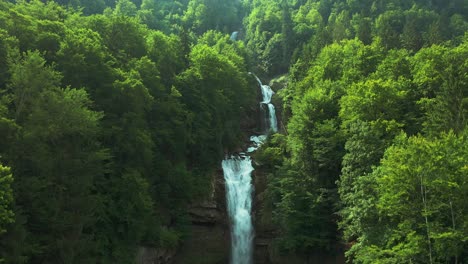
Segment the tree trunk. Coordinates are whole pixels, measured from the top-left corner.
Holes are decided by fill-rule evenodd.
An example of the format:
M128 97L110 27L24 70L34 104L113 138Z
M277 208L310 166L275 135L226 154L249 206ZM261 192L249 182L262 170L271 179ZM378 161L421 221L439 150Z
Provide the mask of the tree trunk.
M432 264L433 263L432 258L432 248L430 238L430 233L428 221L427 212L427 191L423 184L423 178L421 174L420 179L420 181L421 195L424 208L424 215L426 227L427 237L429 252L429 258L430 262L428 263Z

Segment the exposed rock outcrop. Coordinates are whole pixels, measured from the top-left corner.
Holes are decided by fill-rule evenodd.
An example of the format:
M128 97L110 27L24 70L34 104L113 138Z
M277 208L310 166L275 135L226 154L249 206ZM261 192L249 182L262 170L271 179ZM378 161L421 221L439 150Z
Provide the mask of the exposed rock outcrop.
M226 213L225 190L223 174L220 170L212 176L212 193L205 201L197 202L191 205L188 211L191 219L190 236L184 242L179 249L173 261L174 264L184 264L188 263L195 264L224 264L229 263L230 242L229 225Z
M205 202L198 204L193 205L188 211L191 219L192 224L197 225L215 225L222 222L224 220L222 219L223 215L219 208L215 202L211 201L212 202Z
M172 249L161 249L146 247L140 247L138 250L136 262L138 264L168 264L172 263L176 250Z
M286 74L282 75L281 75L274 78L269 81L269 85L275 92L286 87L288 82L288 75Z

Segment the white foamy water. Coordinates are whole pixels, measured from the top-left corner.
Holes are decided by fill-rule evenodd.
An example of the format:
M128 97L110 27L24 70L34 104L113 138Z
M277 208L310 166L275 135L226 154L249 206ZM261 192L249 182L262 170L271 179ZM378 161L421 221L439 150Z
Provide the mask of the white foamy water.
M268 132L278 132L275 108L271 101L274 91L267 85L263 85L260 79L253 74L260 86L262 94L262 100L259 105L267 105L268 107L264 117L267 128L266 134L262 135L254 135L250 137L251 144L246 151L247 153L242 152L237 156L232 156L223 160L222 165L226 186L227 207L231 223L231 264L251 264L253 255L253 244L254 232L251 213L253 187L251 174L254 169L252 163L250 156L247 154L256 151L266 140Z
M251 172L254 170L249 156L243 157L232 157L222 161L222 166L227 189L226 191L228 211L232 225L231 230L231 241L232 245L231 264L251 264L253 252L253 239L254 235L251 215L252 199L252 195Z

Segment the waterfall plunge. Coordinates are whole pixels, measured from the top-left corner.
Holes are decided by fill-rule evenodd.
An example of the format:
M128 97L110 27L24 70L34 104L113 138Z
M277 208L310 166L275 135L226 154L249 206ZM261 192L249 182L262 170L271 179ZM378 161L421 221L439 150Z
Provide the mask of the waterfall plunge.
M254 170L252 166L250 157L246 156L244 157L233 157L223 160L222 164L227 190L227 200L228 210L232 225L231 239L232 243L232 249L231 264L248 264L252 263L253 245L253 228L251 215L252 195L251 172Z
M232 247L231 260L231 264L251 264L253 255L253 241L254 233L251 214L253 187L251 181L251 174L254 169L250 157L243 154L239 156L233 156L222 161L222 165L226 186L227 206L232 226L231 231L231 241ZM267 132L271 131L277 132L277 124L275 108L271 101L274 91L267 85L263 85L259 78L254 75L260 86L262 93L262 100L260 104L268 106L267 112L264 117L267 124ZM250 136L251 145L247 150L248 153L255 151L266 139L268 135Z
M271 131L276 132L278 131L277 125L277 121L276 117L275 108L273 104L269 103L268 105L269 111L269 126Z

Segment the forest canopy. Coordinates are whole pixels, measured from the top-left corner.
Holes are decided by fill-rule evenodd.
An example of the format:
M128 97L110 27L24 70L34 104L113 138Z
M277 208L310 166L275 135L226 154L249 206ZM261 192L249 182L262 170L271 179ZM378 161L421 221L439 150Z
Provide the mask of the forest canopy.
M0 153L1 157L0 176L0 255L5 263L133 263L138 245L174 248L187 236L188 217L186 209L190 202L209 193L210 174L215 170L226 148L237 146L241 138L239 121L255 99L250 96L245 47L241 42L231 41L226 33L209 31L215 24L228 22L214 20L196 27L190 10L205 3L154 2L108 1L18 1L14 3L0 1L0 94Z
M245 137L242 124L257 106L257 85L250 72L268 80L281 75L287 77L287 84L274 92L282 128L265 143L254 156L258 166L268 174L267 205L259 210L270 210L276 228L275 247L282 254L296 254L306 258L318 250L333 252L340 244L351 263L464 263L468 261L468 106L468 3L464 0L159 0L22 0L12 1L0 0L0 263L133 263L139 246L176 249L190 236L187 207L191 202L209 195L211 175L216 172L225 153L238 149ZM239 32L237 40L229 38L233 31Z
M338 244L343 243L348 261L355 263L461 263L467 261L467 204L464 197L468 194L467 176L468 56L467 1L310 1L253 1L246 23L246 36L247 46L261 63L256 67L271 75L286 73L289 79L287 87L279 91L283 104L282 121L286 124L285 135L275 137L257 153L257 158L269 172L269 200L273 223L280 226L278 245L280 251L310 256L319 248L334 252Z

